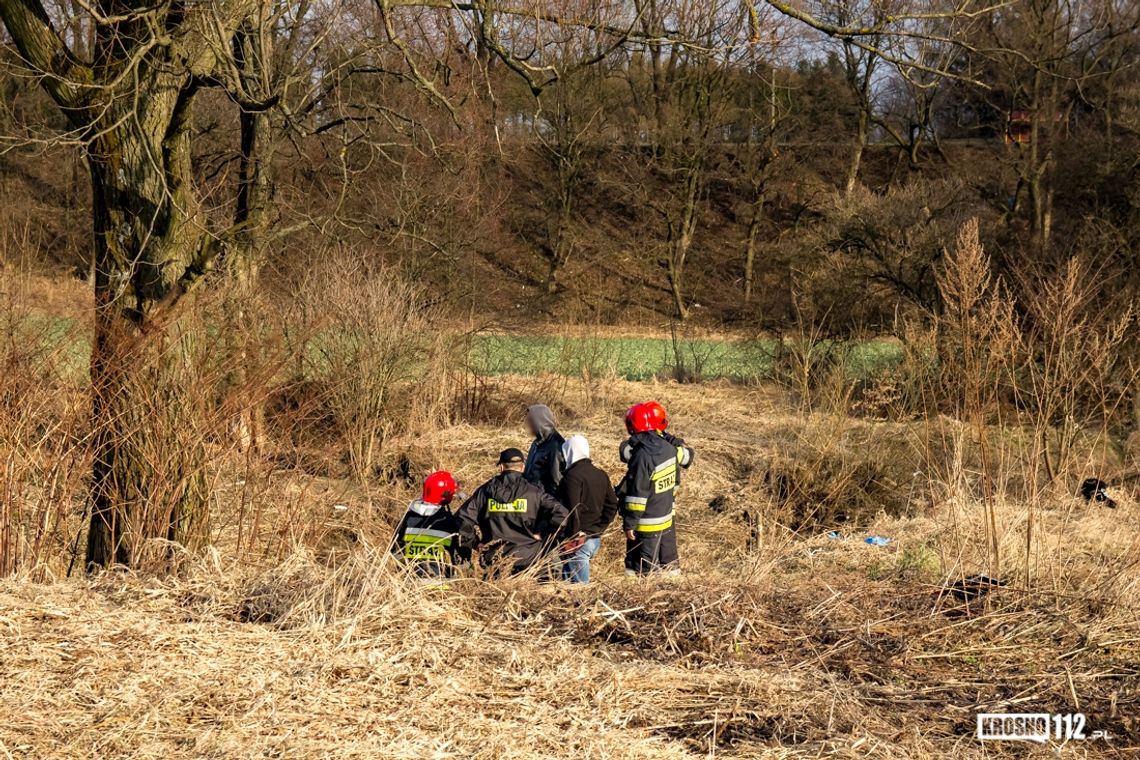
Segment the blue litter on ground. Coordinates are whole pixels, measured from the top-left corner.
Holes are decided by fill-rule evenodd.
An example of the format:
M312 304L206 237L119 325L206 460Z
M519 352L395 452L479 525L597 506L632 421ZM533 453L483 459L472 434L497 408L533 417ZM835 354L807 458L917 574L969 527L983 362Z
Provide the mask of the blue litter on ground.
M869 536L863 540L867 544L875 546L885 546L890 543L891 539L878 536Z

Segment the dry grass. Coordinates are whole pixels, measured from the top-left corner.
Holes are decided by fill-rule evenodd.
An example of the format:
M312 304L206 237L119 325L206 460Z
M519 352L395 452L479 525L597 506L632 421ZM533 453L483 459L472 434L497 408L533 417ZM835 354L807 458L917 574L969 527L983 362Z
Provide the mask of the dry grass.
M330 358L349 361L287 371L309 352L258 350L265 368L244 373L247 387L229 388L226 355L190 345L185 383L212 399L170 445L199 447L211 499L204 555L141 534L138 549L163 555L160 569L65 578L82 525L89 460L85 389L58 355L27 353L35 290L9 290L3 313L1 436L0 570L13 577L0 581L0 757L519 757L1124 757L1140 742L1140 507L1127 497L1114 512L1069 498L1084 476L1116 477L1123 466L1096 414L1114 410L1124 397L1104 376L1067 365L1056 369L1085 384L1092 408L1056 429L1048 414L1009 414L1009 383L991 328L1010 325L1008 303L989 316L975 305L958 312L970 325L913 341L908 393L931 394L923 415L892 414L889 421L851 418L851 378L813 364L787 391L719 383L628 382L590 371L590 356L567 356L583 366L582 376L479 377L450 362L445 324L411 320L415 351L390 351L384 335ZM450 468L470 491L492 473L495 454L505 446L526 446L522 411L533 402L550 404L564 434L586 433L598 463L617 478L622 411L647 397L661 400L698 457L681 490L678 523L684 576L631 582L621 573L622 540L607 535L588 588L464 577L444 589L422 589L385 552L395 522L425 473ZM973 737L976 712L1083 712L1114 740L1042 747L980 745ZM269 398L264 446L242 448L224 430L243 400ZM354 293L369 324L348 324L348 335L391 330L387 297L366 285ZM965 377L929 376L932 356L970 343L973 369ZM947 585L984 570L1007 584L968 603L947 592ZM155 454L156 483L168 485L187 469ZM1024 391L1040 402L1072 383L1045 381ZM980 248L972 266L973 292L998 293L987 286ZM1057 434L1066 446L1043 481L1041 462ZM333 391L351 414L314 414ZM412 372L383 376L392 356ZM319 332L302 319L299 333L303 346ZM346 461L346 435L365 444ZM889 536L886 548L864 544L867 535ZM960 398L957 419L937 414ZM811 360L812 333L804 333L803 358ZM349 279L326 291L361 288ZM1090 391L1114 392L1111 405Z
M168 579L119 573L44 585L17 578L0 584L0 680L7 719L0 723L0 757L460 757L511 758L834 757L922 758L1126 756L1140 741L1140 514L1133 503L1111 514L1060 497L1035 514L1032 588L1019 583L1021 566L1005 566L1011 585L967 606L941 591L944 582L986 568L985 516L976 499L924 487L904 516L872 515L837 541L808 529L795 536L782 526L763 483L766 463L795 446L829 448L842 458L874 457L880 440L918 440L918 425L798 417L780 395L770 391L605 381L606 408L587 402L599 393L566 385L555 402L566 433L585 431L605 468L617 472L618 413L630 400L654 395L669 406L676 428L698 449L697 465L683 486L680 538L685 574L682 578L627 582L620 573L620 540L608 536L592 586L581 590L519 579L492 584L465 578L444 589L423 589L408 581L382 550L393 518L411 490L405 483L367 484L278 470L267 473L255 496L266 503L265 524L290 523L295 532L278 538L284 559L233 561L223 532L216 551ZM421 469L449 464L470 487L488 476L497 449L522 442L521 410L532 394L549 391L541 379L502 379L491 390L503 418L391 441ZM989 710L1084 711L1091 727L1110 730L1115 741L1044 747L982 745L972 738L975 713ZM1025 542L1026 509L1001 499L994 505L999 541L1017 548ZM745 508L766 515L759 548L749 552ZM237 509L239 488L220 492L220 512ZM871 532L894 539L885 549L861 542ZM729 495L727 510L715 514L706 504L717 495ZM353 536L335 552L326 551L332 535ZM350 508L334 517L335 502Z

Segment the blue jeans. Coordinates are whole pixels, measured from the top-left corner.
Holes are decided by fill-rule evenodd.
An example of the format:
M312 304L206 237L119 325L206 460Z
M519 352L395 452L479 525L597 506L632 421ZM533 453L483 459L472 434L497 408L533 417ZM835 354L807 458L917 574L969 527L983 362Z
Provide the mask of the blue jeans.
M577 550L570 554L563 555L564 564L562 570L562 578L576 584L584 584L589 582L590 572L590 562L600 549L600 538L596 537L586 538L585 543Z

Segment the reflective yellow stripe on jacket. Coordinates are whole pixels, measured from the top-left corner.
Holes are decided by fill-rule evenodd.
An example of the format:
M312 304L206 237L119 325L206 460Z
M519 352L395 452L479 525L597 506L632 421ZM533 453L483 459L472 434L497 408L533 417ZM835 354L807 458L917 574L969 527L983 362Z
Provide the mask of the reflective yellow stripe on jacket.
M671 491L677 486L677 459L673 458L657 466L651 476L654 488L654 493L659 494Z
M452 541L452 534L438 530L410 527L405 529L403 554L406 559L415 560L437 560L442 559L447 549L451 547Z
M646 497L642 497L626 496L625 499L626 508L632 512L645 512L648 500Z
M640 533L649 533L660 532L668 529L673 526L673 511L667 515L662 517L650 518L638 518L635 530Z

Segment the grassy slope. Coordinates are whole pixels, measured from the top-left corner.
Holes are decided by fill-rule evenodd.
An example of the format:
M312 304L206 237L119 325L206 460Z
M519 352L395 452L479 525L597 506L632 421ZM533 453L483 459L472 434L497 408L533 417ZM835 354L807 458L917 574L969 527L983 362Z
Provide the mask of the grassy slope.
M778 346L774 340L737 341L714 338L683 339L676 342L666 337L616 337L481 335L475 338L472 349L473 366L485 374L535 374L543 371L573 376L586 372L595 377L613 376L629 380L640 380L672 376L675 368L684 367L706 379L728 379L736 381L752 381L769 378ZM863 377L898 360L900 354L897 345L882 340L854 345L846 359L854 376Z
M1059 499L1037 515L1030 587L1020 581L1027 511L1019 504L1000 505L998 518L1009 588L966 610L937 592L944 578L985 569L982 510L969 500L914 494L914 516L873 518L838 542L821 535L790 536L777 524L763 488L764 463L799 442L863 457L877 456L876 441L918 438L915 426L800 419L771 394L719 386L692 387L612 382L594 388L587 406L572 387L555 399L567 432L587 432L602 466L616 472L617 411L634 398L652 394L669 405L678 429L698 449L698 462L683 488L680 535L686 575L678 580L625 581L620 572L620 541L610 535L598 563L597 584L576 591L521 580L492 585L467 579L446 590L423 590L408 583L379 550L404 490L324 482L293 472L274 475L275 487L304 505L306 524L328 523L331 503L350 504L345 522L364 543L330 570L302 551L279 565L233 567L223 559L199 562L178 580L116 576L43 585L17 580L0 583L0 685L7 719L0 721L0 755L19 757L486 757L852 757L919 758L1021 756L1103 757L1140 746L1140 551L1135 506L1112 515ZM1077 710L1116 735L1115 742L1048 747L982 746L971 738L975 713L984 710ZM493 451L521 440L517 426L500 424L455 427L405 445L431 464L451 465L469 485L487 476ZM765 513L759 550L749 553L741 511ZM505 379L521 401L547 387L531 380ZM869 547L860 538L873 532L894 539L887 548ZM729 510L715 515L705 504L716 495L729 495Z
M771 339L744 339L723 334L685 333L674 342L669 330L658 324L651 328L593 326L576 330L571 326L558 325L559 334L480 333L471 338L468 357L474 370L487 375L531 375L550 373L568 376L616 377L628 380L647 380L671 377L679 363L704 378L749 382L771 378L773 359L780 347ZM20 324L4 325L5 334L17 336L28 349L48 354L65 367L64 377L81 380L87 375L90 350L90 289L85 283L73 278L30 275L18 279L18 291L9 297L13 317ZM815 351L818 358L833 348L846 364L852 377L863 378L892 365L902 356L898 343L888 340L875 340L847 345L818 344ZM310 361L319 366L319 351L310 345ZM319 344L320 335L311 340Z
M704 380L726 379L736 382L752 382L771 379L774 359L780 349L775 340L735 340L721 337L673 340L658 332L658 337L613 335L599 337L510 334L484 334L473 336L470 345L471 368L484 375L532 375L548 373L570 376L614 377L629 380L642 380L675 377L678 367ZM36 313L19 327L29 345L40 345L68 367L68 377L82 378L87 372L91 341L76 319ZM842 346L820 343L814 351L820 359L833 346L842 356L852 378L867 378L899 361L902 353L898 345L885 339ZM310 358L316 367L322 363L315 347Z

